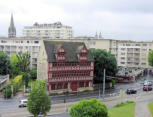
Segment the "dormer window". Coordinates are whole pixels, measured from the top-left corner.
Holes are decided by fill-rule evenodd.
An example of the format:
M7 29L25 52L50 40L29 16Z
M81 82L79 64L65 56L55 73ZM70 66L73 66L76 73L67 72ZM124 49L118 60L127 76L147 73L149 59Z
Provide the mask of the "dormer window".
M56 54L56 60L59 61L65 61L65 54L66 54L64 49L63 46L60 46Z
M83 46L83 47L80 51L79 55L78 56L80 61L87 61L88 50L87 50L85 46Z

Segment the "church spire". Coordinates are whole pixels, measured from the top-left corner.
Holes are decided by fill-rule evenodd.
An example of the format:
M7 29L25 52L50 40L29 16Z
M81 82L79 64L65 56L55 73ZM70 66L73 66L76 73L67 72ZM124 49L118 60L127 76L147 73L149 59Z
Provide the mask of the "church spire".
M97 32L96 31L95 37L97 40L98 36Z
M11 14L11 18L10 25L8 31L8 36L9 38L13 38L16 37L16 29L14 25L13 14Z
M99 34L99 39L103 38L102 37L101 31Z

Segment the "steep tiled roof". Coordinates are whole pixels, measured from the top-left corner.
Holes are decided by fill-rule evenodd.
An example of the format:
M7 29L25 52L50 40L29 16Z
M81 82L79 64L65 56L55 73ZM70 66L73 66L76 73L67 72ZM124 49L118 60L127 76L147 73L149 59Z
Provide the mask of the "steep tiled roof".
M58 48L60 47L58 46L62 46L65 50L66 54L66 62L77 62L78 60L77 53L79 52L78 50L84 46L84 43L82 42L72 42L56 41L45 41L44 39L44 44L45 48L48 58L48 62L56 62L55 53L56 53ZM87 56L88 60L88 61L92 61L94 60L92 56L90 51L88 50L89 51Z

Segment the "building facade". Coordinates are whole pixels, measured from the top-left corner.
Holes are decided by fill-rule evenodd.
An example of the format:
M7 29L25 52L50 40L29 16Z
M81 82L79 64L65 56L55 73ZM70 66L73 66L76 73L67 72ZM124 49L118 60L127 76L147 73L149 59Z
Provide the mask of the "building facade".
M148 63L148 57L149 51L153 50L153 42L143 42L127 41L119 41L118 50L118 57L117 55L118 66L129 67L147 68L151 68Z
M73 31L71 26L66 26L61 23L62 22L56 22L52 24L40 24L36 23L32 26L25 26L23 30L22 36L25 37L34 37L38 38L53 39L71 39L73 36Z
M94 65L94 61L89 50L86 47L84 43L80 42L70 42L52 41L42 41L42 43L38 59L38 68L37 66L38 72L38 78L48 79L48 89L51 93L55 93L72 92L88 90L92 90L93 88L93 81Z
M21 51L22 52L27 52L29 53L31 57L30 58L30 68L37 67L37 57L39 52L40 46L39 42L40 40L35 39L19 38L10 38L12 39L6 38L0 38L0 51L1 51L5 52L10 58L13 54L17 55L16 54Z
M129 41L117 40L107 39L103 39L83 38L77 39L73 38L75 39L63 39L64 42L81 42L85 43L87 49L93 48L98 49L104 49L111 52L111 53L115 55L117 62L118 66L125 67L134 67L147 68L151 68L148 64L148 55L150 50L153 50L153 42L143 42ZM4 51L5 52L10 56L14 53L18 53L20 51L24 52L28 51L30 53L31 57L31 68L37 66L37 58L39 51L40 47L41 47L40 43L43 42L43 39L29 38L28 37L22 38L2 38L1 36L0 41L0 51ZM60 38L59 40L55 39L51 40L54 41L60 41Z
M9 28L8 29L8 37L11 38L15 38L16 36L16 29L14 25L13 15L11 15L11 19Z

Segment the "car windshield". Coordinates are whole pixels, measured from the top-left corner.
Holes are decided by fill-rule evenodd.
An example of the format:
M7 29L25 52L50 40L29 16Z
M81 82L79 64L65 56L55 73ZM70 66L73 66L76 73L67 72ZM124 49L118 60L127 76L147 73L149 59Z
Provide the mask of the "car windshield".
M23 101L23 103L27 103L27 101Z

